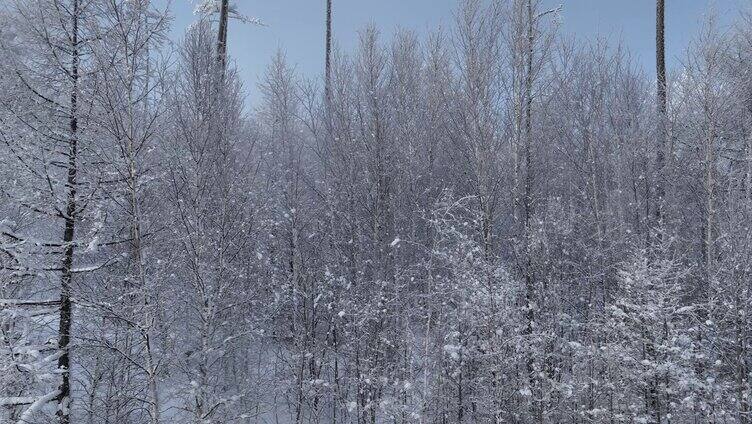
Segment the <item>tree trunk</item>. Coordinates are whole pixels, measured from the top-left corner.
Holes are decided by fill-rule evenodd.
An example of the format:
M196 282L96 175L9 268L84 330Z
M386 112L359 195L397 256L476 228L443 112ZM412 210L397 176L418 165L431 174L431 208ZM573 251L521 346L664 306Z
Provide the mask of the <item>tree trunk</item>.
M220 67L220 71L223 76L226 69L227 43L227 35L229 4L229 0L221 0L221 5L218 31L217 50L217 61Z
M667 141L667 89L665 59L664 22L665 0L656 0L656 63L657 85L657 137L656 156L655 185L655 225L661 228L664 218L664 205L665 189L664 184L666 180L665 169L665 152Z
M703 240L704 265L705 271L706 284L709 284L713 272L715 256L714 246L715 206L715 159L714 144L715 132L714 117L711 116L710 123L707 132L707 137L705 151L705 178L704 185L706 198L705 211L705 216Z
M332 0L327 0L326 7L326 31L325 64L325 93L327 104L331 99L331 47L332 25L332 19L331 15L332 9Z
M71 283L74 248L75 221L76 217L77 161L78 121L77 117L79 57L78 42L78 36L79 0L72 0L71 43L72 47L70 75L71 81L69 129L67 176L66 186L67 190L67 199L63 239L64 251L62 266L60 301L60 311L58 344L61 354L58 360L58 366L62 380L59 388L57 416L60 424L70 424L70 414L71 391L70 382L70 336L72 321Z
M135 148L132 135L128 142L129 165L129 182L131 210L131 249L140 287L143 297L143 305L145 309L143 320L143 333L145 348L145 367L148 379L149 411L152 424L158 424L160 420L159 396L156 378L157 367L154 358L152 329L153 325L153 316L151 309L151 291L147 284L146 272L144 267L141 227L141 218L137 188L139 184L135 160ZM133 111L129 116L133 117Z
M533 216L534 212L533 188L535 177L533 170L532 145L533 141L532 128L532 99L533 77L533 55L535 39L534 22L536 18L533 9L532 0L527 0L526 5L527 35L524 94L525 102L525 140L524 144L525 162L525 175L523 199L524 217L525 259L526 318L527 322L525 332L532 340L535 322L536 298L535 279L532 261ZM533 351L532 345L526 363L528 377L531 393L533 422L543 424L542 397L542 390Z

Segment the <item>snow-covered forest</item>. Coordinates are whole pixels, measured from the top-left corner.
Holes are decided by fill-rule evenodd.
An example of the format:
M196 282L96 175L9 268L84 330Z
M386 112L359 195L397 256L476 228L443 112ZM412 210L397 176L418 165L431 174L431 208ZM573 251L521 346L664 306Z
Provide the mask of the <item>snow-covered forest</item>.
M262 25L245 2L205 1L181 39L171 41L171 11L146 0L3 0L0 4L0 422L77 424L240 423L677 423L752 423L752 7L721 23L710 10L677 66L665 71L663 0L655 0L656 70L639 66L624 43L577 40L561 30L559 13L536 0L459 0L452 25L424 36L404 29L384 38L376 25L362 29L356 49L339 49L335 30L337 1L321 1L321 53L326 65L317 75L301 75L282 51L272 59L251 105L232 56L253 54L253 44L228 45L228 25Z

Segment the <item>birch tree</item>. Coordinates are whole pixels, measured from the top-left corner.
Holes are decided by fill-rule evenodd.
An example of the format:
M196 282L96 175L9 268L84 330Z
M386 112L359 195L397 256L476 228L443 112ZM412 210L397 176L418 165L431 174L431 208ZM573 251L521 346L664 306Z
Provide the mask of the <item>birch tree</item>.
M184 377L177 395L183 400L183 407L194 422L218 419L236 419L251 412L232 408L244 399L251 388L224 384L230 372L236 350L252 332L252 323L238 315L253 297L255 290L250 284L254 253L250 235L254 219L253 198L249 188L252 172L251 145L243 135L239 90L240 86L236 74L228 69L224 75L217 71L214 32L207 21L200 21L185 37L181 51L181 62L171 96L173 130L165 141L170 164L166 177L170 188L172 230L179 247L170 259L172 266L172 282L185 289L174 292L184 306L183 330L176 337L175 341L181 361L174 365ZM227 327L221 324L235 320L249 324Z
M26 234L9 233L14 241L36 246L22 267L37 277L32 284L58 296L58 300L44 299L48 304L58 308L56 352L50 354L49 360L57 362L54 372L60 376L58 386L37 397L33 396L16 403L29 404L29 409L18 418L30 420L48 401L57 401L57 422L66 423L71 422L72 378L73 351L72 346L74 277L87 268L76 268L77 249L81 242L76 233L97 188L97 178L88 178L85 165L97 147L89 138L93 67L89 59L92 32L96 18L96 3L74 0L69 2L51 1L17 2L13 11L18 19L18 38L14 41L31 47L30 54L6 64L9 72L17 77L15 85L24 92L25 99L8 111L23 132L5 133L6 143L23 176L19 181L23 184L5 191L6 198L33 213L38 214L39 224L33 232ZM29 192L38 194L27 198Z

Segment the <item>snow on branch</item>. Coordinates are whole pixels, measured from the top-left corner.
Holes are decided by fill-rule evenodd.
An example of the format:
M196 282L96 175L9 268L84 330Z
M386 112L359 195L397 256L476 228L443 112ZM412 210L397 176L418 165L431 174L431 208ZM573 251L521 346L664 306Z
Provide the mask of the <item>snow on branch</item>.
M38 399L35 397L5 397L0 399L0 406L7 407L32 404Z
M7 299L0 299L0 307L6 308L7 307L41 307L58 306L61 302L58 300L29 300Z
M35 412L39 411L41 407L57 398L60 394L60 390L56 390L40 397L27 396L23 397L10 397L0 398L0 406L7 407L26 405L30 405L20 416L17 422L19 424L23 424L31 422L31 417Z
M205 16L209 16L220 13L220 0L200 0L194 10L194 14ZM251 24L261 26L267 26L260 18L241 14L238 10L235 3L229 5L228 13L229 11L229 17L240 21L247 24Z
M58 389L39 398L33 402L23 414L19 417L18 424L25 424L31 422L31 416L47 403L57 398L61 393Z

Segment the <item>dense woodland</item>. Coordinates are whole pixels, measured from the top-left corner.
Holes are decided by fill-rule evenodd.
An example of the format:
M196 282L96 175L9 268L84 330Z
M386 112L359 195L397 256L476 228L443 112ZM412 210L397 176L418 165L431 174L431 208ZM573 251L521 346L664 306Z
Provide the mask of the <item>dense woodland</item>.
M320 75L300 75L281 51L260 79L259 98L248 99L231 55L253 55L253 42L227 45L227 26L259 24L241 14L251 4L207 0L180 41L170 41L171 13L146 0L9 0L0 2L0 423L365 423L751 423L752 360L752 10L740 10L723 26L711 10L675 69L664 70L663 0L656 0L656 70L646 70L617 39L575 40L560 28L560 9L550 10L537 0L464 0L457 3L453 24L424 37L403 29L387 40L375 26L363 28L355 51L337 48L337 2L322 5L321 55L327 59Z

